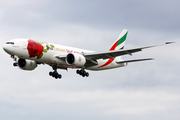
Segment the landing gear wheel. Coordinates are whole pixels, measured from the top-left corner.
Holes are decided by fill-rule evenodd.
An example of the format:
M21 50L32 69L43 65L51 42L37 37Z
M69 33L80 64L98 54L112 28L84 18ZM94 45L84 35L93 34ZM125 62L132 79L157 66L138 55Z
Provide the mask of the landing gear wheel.
M18 63L16 62L14 63L13 64L14 67L18 66Z
M59 73L58 78L61 79L62 77L61 73L60 75Z
M88 77L89 75L90 74L83 69L79 70L78 70L75 72L83 77Z
M61 79L62 77L63 76L56 71L52 72L48 72L50 73L48 74L56 79L59 79L57 78Z
M55 72L53 72L52 75L52 77L55 77Z
M49 72L49 75L52 76L53 72Z
M87 71L85 75L87 77L89 77L89 73Z
M80 70L77 70L76 73L79 74L80 72Z

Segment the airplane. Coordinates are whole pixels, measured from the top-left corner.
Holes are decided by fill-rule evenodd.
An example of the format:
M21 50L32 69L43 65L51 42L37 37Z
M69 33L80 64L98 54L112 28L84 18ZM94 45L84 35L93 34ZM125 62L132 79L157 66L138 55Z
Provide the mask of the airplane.
M54 44L52 43L43 42L35 40L22 38L18 39L13 39L7 42L6 43L3 47L4 51L8 53L14 60L13 66L19 66L20 69L25 70L34 70L38 65L42 64L46 64L52 67L53 71L53 72L49 71L49 75L57 79L61 79L62 75L57 72L57 69L61 69L66 70L69 68L73 68L78 70L75 72L83 77L89 77L89 73L85 70L90 70L95 71L111 69L126 66L128 63L133 62L144 61L149 60L153 60L152 58L140 59L127 60L123 60L120 58L124 55L132 55L132 53L140 52L144 49L172 43L174 42L167 42L164 44L149 46L130 49L124 49L124 47L128 32L128 30L124 29L120 34L118 38L110 48L109 51L102 52L98 52L82 49L67 46Z

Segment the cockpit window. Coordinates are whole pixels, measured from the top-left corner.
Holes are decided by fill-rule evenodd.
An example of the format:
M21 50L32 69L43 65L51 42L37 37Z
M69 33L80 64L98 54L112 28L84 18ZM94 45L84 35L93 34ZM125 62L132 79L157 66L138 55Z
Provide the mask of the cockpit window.
M14 42L6 42L6 44L14 44Z

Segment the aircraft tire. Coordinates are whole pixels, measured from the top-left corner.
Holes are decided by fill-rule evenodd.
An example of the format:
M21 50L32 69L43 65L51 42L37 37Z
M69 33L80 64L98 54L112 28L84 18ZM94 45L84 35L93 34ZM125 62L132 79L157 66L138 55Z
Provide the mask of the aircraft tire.
M83 75L83 71L81 69L79 72L80 75Z
M18 66L18 63L14 62L16 63L13 63L14 68L15 67Z
M59 73L58 78L61 79L62 77L61 73L60 75Z
M49 72L49 76L52 76L53 73L51 72Z
M52 74L52 77L56 77L56 73L54 71Z
M89 77L89 73L87 71L85 75L87 77Z
M79 74L80 74L80 70L77 70L76 73Z
M85 76L86 75L86 71L82 71L82 76Z

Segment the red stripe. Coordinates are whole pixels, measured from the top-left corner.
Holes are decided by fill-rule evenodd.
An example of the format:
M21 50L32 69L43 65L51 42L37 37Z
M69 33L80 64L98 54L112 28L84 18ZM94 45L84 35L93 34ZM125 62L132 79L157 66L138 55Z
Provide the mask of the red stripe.
M109 59L106 63L99 67L99 68L102 67L106 66L113 62L115 60L111 58L109 58ZM110 49L109 51L115 50L116 47L119 41L119 39Z
M115 50L116 47L119 41L119 39L110 49L109 51Z
M111 58L109 58L109 60L103 65L97 68L103 67L108 65L115 60Z

